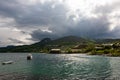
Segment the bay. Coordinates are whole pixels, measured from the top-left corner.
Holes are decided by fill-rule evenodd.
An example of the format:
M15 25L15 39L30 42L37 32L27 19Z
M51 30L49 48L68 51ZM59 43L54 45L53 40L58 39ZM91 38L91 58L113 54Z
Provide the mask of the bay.
M55 54L37 53L32 53L33 57L33 59L31 60L27 60L26 58L29 53L1 53L0 56L0 63L1 61L0 68L0 80L120 80L120 57L112 57L98 56L94 56L83 54ZM3 65L2 66L2 62L7 61L8 61L11 60L15 62L13 64Z

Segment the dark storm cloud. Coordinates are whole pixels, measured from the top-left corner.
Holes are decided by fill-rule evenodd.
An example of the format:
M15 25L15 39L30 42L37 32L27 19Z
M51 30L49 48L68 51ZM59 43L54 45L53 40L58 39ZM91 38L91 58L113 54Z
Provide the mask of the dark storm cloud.
M82 20L79 24L78 22L77 29L76 27L74 31L76 35L84 36L89 37L95 38L100 37L107 35L109 31L108 31L109 29L108 25L109 27L109 22L108 21L105 17L101 17L101 18L96 19L92 18L94 19L88 19Z
M16 1L18 0L11 0L13 1L9 0L0 0L0 16L11 17L13 18L18 17L19 14L21 14L23 8L22 5L21 5Z
M58 36L53 33L47 32L46 31L44 32L40 30L36 30L34 31L33 31L32 35L31 33L32 39L33 40L37 41L42 39L45 38L56 38Z
M20 4L18 1L20 0L16 1L16 0L11 1L7 0L8 1L3 0L1 1L0 2L0 13L2 16L14 18L18 25L18 26L23 27L29 27L27 26L31 27L45 25L57 23L61 23L64 19L65 20L66 16L66 12L67 10L63 7L65 6L61 4L57 4L55 8L52 8L53 5L55 5L55 2L47 2L44 4L39 3L35 5L26 5Z
M99 14L103 14L97 18L96 18L83 17L83 14L81 13L79 14L81 18L82 16L83 18L80 19L79 18L77 23L75 23L73 19L75 16L76 15L71 15L71 17L67 18L68 12L69 11L67 7L63 4L59 3L56 2L58 1L45 2L44 4L38 3L37 3L34 5L28 5L22 4L21 5L20 0L1 0L0 3L0 16L2 16L12 18L14 19L16 23L14 27L16 27L23 30L23 33L27 33L31 28L31 30L30 34L32 38L31 40L40 40L43 38L48 37L53 38L65 36L69 35L73 35L87 37L98 38L103 37L114 36L115 34L114 30L112 33L109 31L109 27L111 23L110 24L109 19L107 15L106 16L106 12L107 14L115 10L114 9L113 7L112 9L110 8L114 5L99 6L92 12L97 15ZM52 32L42 30L43 27L48 27L48 29ZM13 40L11 41L21 43L23 42L17 40L11 39L9 40Z
M37 30L32 33L32 37L36 39L41 39L47 37L53 38L55 37L59 37L71 35L86 37L95 38L105 37L110 36L109 33L109 27L108 27L110 23L108 22L107 18L103 17L96 19L85 19L81 21L76 25L62 25L62 26L60 25L56 27L55 26L50 28L52 31L53 29L53 33L46 32L40 31L42 30Z
M49 25L50 24L51 25L59 22L59 23L63 21L64 19L65 21L65 18L66 14L65 16L66 10L61 6L63 5L58 5L54 8L52 8L50 7L54 4L52 3L48 3L50 4L43 5L39 5L39 4L34 6L30 6L28 9L28 13L26 15L22 15L24 16L20 18L16 21L20 24L22 24L32 26L30 25L34 26Z
M115 27L117 28L115 30L111 32L112 34L112 38L120 38L120 26L119 25Z

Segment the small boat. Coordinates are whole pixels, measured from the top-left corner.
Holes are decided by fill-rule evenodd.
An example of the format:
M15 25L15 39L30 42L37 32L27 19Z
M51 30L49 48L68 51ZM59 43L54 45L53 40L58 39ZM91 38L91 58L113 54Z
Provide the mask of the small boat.
M11 64L14 62L12 61L5 61L7 62L3 62L2 65Z
M28 60L32 60L32 54L28 54L27 59Z

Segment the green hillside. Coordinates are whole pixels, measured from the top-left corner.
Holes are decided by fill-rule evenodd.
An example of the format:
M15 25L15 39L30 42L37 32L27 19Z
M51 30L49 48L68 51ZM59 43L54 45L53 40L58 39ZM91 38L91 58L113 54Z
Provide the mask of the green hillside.
M90 40L79 37L73 36L65 36L67 37L63 37L58 39L52 40L49 38L45 38L39 42L29 45L18 46L8 47L0 48L0 52L47 52L52 48L65 48L63 49L75 46L76 45L83 44L87 43L85 44L90 43L92 43L92 41L90 41Z
M0 52L3 53L9 52L7 53L14 52L22 52L20 53L24 52L23 53L27 52L40 53L50 53L48 52L52 50L50 49L61 49L59 50L63 53L87 53L93 55L101 55L116 56L120 56L120 39L96 39L92 40L79 37L73 36L68 36L64 37L56 39L53 40L49 38L45 38L41 40L41 41L30 45L14 46L9 46L1 48L0 47Z

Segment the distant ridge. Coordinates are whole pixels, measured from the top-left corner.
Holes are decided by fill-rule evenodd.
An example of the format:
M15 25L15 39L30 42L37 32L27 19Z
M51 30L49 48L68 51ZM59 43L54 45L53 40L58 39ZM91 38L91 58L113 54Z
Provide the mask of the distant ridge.
M120 39L95 39L93 40L97 43L111 43L120 42Z
M57 39L52 40L49 38L45 38L43 39L39 42L29 45L16 46L12 46L4 47L0 48L0 52L48 52L50 49L55 48L63 48L61 49L65 48L69 48L80 44L89 44L90 43L97 44L101 43L99 44L106 43L111 43L120 42L120 39L97 39L91 40L86 38L86 39L81 37L73 36L64 36L66 37L62 37Z
M72 45L76 45L85 43L92 42L90 40L75 36L64 36L66 37L57 38L59 39L52 40L49 38L45 38L43 39L39 42L29 45L17 46L11 47L7 48L9 47L1 48L0 47L0 52L39 52L43 50L43 49L48 50L52 47L49 46L55 46L55 45L59 46L63 46L67 45L65 46L69 45L67 46Z

